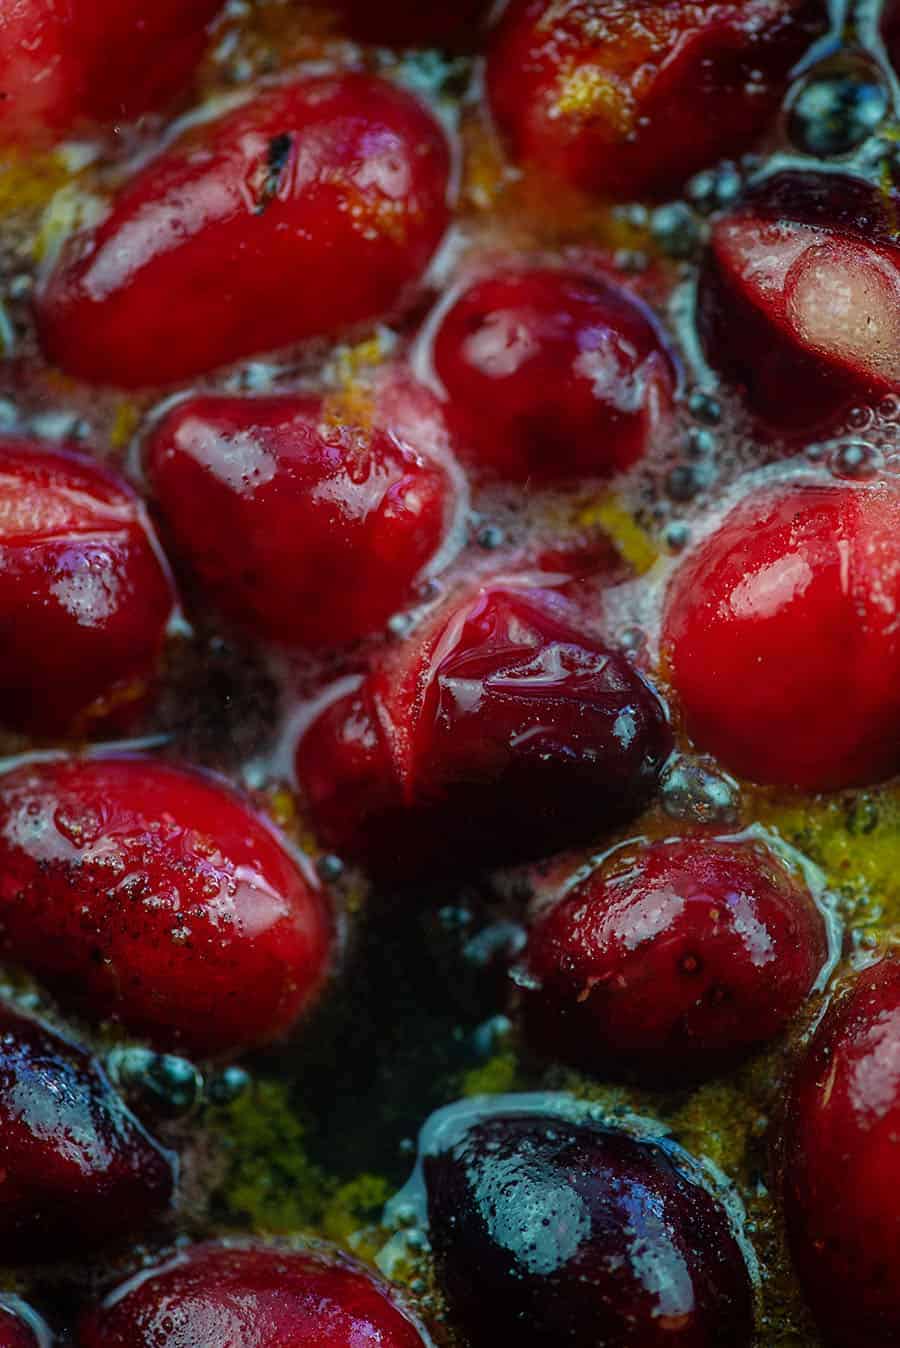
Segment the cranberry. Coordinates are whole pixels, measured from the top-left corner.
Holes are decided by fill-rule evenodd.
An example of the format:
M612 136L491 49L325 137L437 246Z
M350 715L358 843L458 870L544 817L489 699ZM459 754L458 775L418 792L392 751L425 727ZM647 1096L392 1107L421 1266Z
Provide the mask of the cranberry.
M511 0L488 51L487 88L491 110L515 157L577 187L612 197L674 190L694 172L724 156L742 153L765 129L776 112L791 69L824 24L824 10L813 0L728 0L699 4L684 0L572 0Z
M532 930L527 951L524 1011L530 1040L543 1054L588 1070L655 1082L699 1080L727 1070L780 1033L805 1000L829 956L825 919L811 896L762 843L697 837L618 850L571 889Z
M100 225L69 240L37 299L37 322L45 354L69 373L95 383L140 387L180 381L245 356L333 332L393 311L406 300L439 243L448 220L449 151L442 130L415 97L374 76L354 72L309 78L269 89L237 109L187 132L126 183Z
M5 954L46 982L65 1004L78 1007L94 1020L112 1017L161 1048L175 1046L200 1054L231 1052L271 1040L288 1029L314 997L323 980L329 956L329 925L321 898L273 831L238 797L214 780L138 756L31 761L0 777L0 934Z
M455 0L452 5L423 5L420 0L390 0L375 7L367 0L326 0L328 9L336 13L340 22L357 39L385 46L401 47L419 45L463 48L475 45L482 21L490 7L490 0Z
M536 266L505 271L474 283L462 293L442 319L433 344L432 362L448 398L448 414L457 435L459 451L505 479L540 481L606 475L627 468L638 459L670 406L677 375L651 315L640 303L612 281L573 270Z
M193 0L187 7L182 0L136 0L124 5L117 0L68 0L63 6L56 0L21 0L5 7L0 26L0 141L17 146L51 140L98 123L110 125L131 120L170 101L188 83L206 45L209 22L223 6L223 0Z
M451 1308L475 1348L500 1343L596 1348L598 1344L640 1348L674 1345L733 1348L749 1343L753 1333L752 1295L745 1261L722 1207L689 1171L690 1160L670 1144L639 1139L615 1128L569 1121L554 1114L511 1113L485 1116L442 1150L424 1158L430 1233L439 1278Z
M900 1292L895 1275L900 1249L900 1160L896 1149L900 1124L900 961L891 955L861 974L850 992L832 1006L799 1063L790 1097L784 1142L784 1193L788 1233L795 1266L826 1341L847 1348L893 1343L900 1338Z
M300 740L296 770L312 807L315 827L329 846L395 872L433 860L438 853L451 864L477 865L538 855L594 835L605 823L636 811L652 792L672 742L661 703L624 658L581 629L566 601L548 591L498 583L482 588L443 609L396 654L382 657L363 684L328 706Z
M194 1247L154 1269L143 1270L132 1281L115 1289L102 1305L84 1315L77 1338L78 1348L159 1348L163 1344L201 1345L205 1348L302 1348L424 1348L422 1336L393 1300L390 1289L354 1262L340 1255L284 1249L260 1244L213 1243Z
M896 617L900 592L900 494L886 485L817 484L807 481L757 492L738 505L680 566L668 591L663 644L691 737L731 771L758 782L825 790L874 782L894 773L900 765L900 635Z
M700 282L697 321L708 359L727 379L741 388L753 413L774 427L795 432L831 423L854 402L900 389L900 247L896 242L892 202L870 184L848 176L793 172L770 178L730 214L716 221Z
M128 487L109 471L82 456L27 441L0 438L0 719L9 726L39 735L125 727L141 708L154 679L173 605L173 591L149 532L143 509Z
M453 494L446 469L389 429L335 423L321 399L288 397L257 399L208 397L190 399L176 406L157 429L149 446L149 473L176 552L185 559L217 606L259 637L287 643L316 644L346 642L382 627L410 596L417 575L438 550L445 535Z
M14 1306L10 1298L6 1298L4 1303L0 1303L0 1348L48 1348L50 1340L38 1318L30 1308L18 1305ZM36 1327L40 1325L40 1338Z
M173 1159L154 1142L114 1092L97 1062L84 1050L4 1005L0 1005L0 1124L3 1182L0 1188L0 1257L5 1263L42 1262L139 1233L167 1210L175 1184Z

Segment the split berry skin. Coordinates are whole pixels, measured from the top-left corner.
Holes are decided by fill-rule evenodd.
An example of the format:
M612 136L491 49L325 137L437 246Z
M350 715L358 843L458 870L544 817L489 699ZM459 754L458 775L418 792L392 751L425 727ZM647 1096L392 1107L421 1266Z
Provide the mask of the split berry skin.
M900 1178L896 1139L900 1125L900 1094L896 1066L900 1052L900 961L893 954L861 973L853 987L831 1007L799 1062L789 1097L784 1137L783 1171L785 1214L793 1263L826 1343L846 1348L892 1343L900 1336L900 1290L893 1272L900 1257L900 1211L896 1199Z
M451 865L474 867L543 855L592 836L609 821L636 812L653 793L660 769L671 749L671 733L659 699L622 656L579 627L577 612L549 591L497 584L482 588L445 607L398 651L382 657L359 687L327 706L300 739L295 766L321 840L339 853L362 858L377 870L414 872L439 854Z
M576 0L561 6L550 0L511 0L487 49L486 90L493 117L514 158L568 185L609 198L662 194L678 189L695 171L748 149L773 120L793 66L824 27L825 9L811 0L710 0L698 5L687 0Z
M327 973L331 946L330 922L321 896L276 834L242 799L213 779L142 757L107 757L31 761L0 777L0 939L4 956L41 979L62 1002L96 1023L110 1017L157 1048L201 1056L234 1053L284 1035L314 999Z
M430 1234L439 1279L453 1315L474 1348L512 1341L526 1348L656 1347L737 1348L750 1342L753 1332L752 1294L745 1261L722 1207L687 1171L683 1153L655 1141L641 1140L615 1128L568 1122L551 1115L494 1115L474 1124L457 1144L424 1160Z
M714 224L698 287L698 330L709 362L740 391L758 421L779 431L796 434L831 425L855 403L878 398L900 388L900 252L895 233L895 206L874 185L845 175L792 172L775 175Z
M202 1344L204 1348L296 1348L420 1348L425 1348L420 1333L392 1299L391 1290L359 1265L340 1254L282 1249L257 1243L229 1243L197 1245L155 1269L143 1270L134 1280L115 1289L103 1304L85 1314L77 1332L77 1348L159 1348L163 1345Z
M81 1048L5 1005L0 1006L0 1154L4 1178L0 1194L0 1257L6 1265L70 1258L82 1249L94 1249L141 1234L164 1218L170 1207L176 1180L175 1160L150 1137L112 1089L97 1061Z
M443 131L418 99L376 76L352 72L304 79L269 89L218 119L190 129L127 182L98 226L70 238L36 298L36 321L45 356L68 373L91 383L133 388L172 384L245 357L307 339L329 335L397 311L411 297L448 224L449 149Z
M139 500L117 476L85 456L32 441L0 437L0 722L37 736L78 735L126 728L143 709L154 684L174 603L174 594Z
M147 455L148 474L174 551L214 605L258 638L291 645L332 645L348 642L378 630L411 598L416 579L441 547L452 513L454 490L446 468L389 429L337 424L320 398L216 398L189 399L175 407L152 434Z
M430 358L446 395L448 419L455 432L457 451L483 470L507 480L536 483L608 476L627 468L640 458L670 409L678 375L650 312L614 280L568 268L521 266L478 280L462 292L439 324Z
M801 482L751 493L686 559L669 584L662 647L689 735L700 749L713 753L727 770L757 782L820 791L874 783L892 775L900 764L900 633L897 619L900 594L900 496L894 486Z
M804 1003L829 957L825 920L813 898L766 846L756 841L723 841L701 836L619 850L575 886L533 927L525 957L528 978L523 981L523 1013L530 1043L541 1055L600 1075L630 1078L649 1084L678 1084L706 1079L730 1069L780 1034Z

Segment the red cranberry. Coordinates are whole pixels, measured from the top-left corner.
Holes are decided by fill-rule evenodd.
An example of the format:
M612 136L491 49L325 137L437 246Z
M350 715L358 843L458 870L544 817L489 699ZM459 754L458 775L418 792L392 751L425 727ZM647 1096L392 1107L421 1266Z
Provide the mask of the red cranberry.
M17 4L5 6L0 27L0 87L4 91L0 111L0 141L18 146L53 139L95 124L112 124L133 119L170 101L188 82L206 46L209 22L223 6L223 0L194 0L187 6L180 0L136 0L124 5L118 0L68 0L63 6L55 0L17 0Z
M829 955L825 919L811 896L764 845L756 841L732 842L699 837L615 851L604 864L581 880L532 930L526 956L529 977L523 997L529 1039L543 1054L591 1071L655 1082L699 1080L729 1069L781 1032L809 994Z
M623 657L580 628L565 600L549 592L507 584L490 585L445 608L395 654L382 657L362 686L328 706L300 740L296 770L312 807L314 823L327 845L394 872L432 861L438 852L451 864L475 865L539 855L594 835L607 821L634 813L652 792L671 745L670 729L658 699Z
M831 423L856 400L877 397L900 386L900 248L897 244L891 202L869 184L847 176L787 172L773 178L715 224L700 283L698 310L699 329L709 361L743 392L752 411L775 428L797 431Z
M105 468L76 454L25 441L0 438L0 721L38 735L81 734L95 728L124 727L139 711L153 682L173 606L173 593L150 534L141 504L127 486Z
M489 1115L424 1160L431 1242L440 1281L452 1310L474 1348L512 1342L525 1348L567 1344L579 1348L608 1344L621 1348L741 1346L750 1342L753 1332L752 1295L745 1261L722 1207L691 1173L689 1158L669 1144L639 1139L611 1127L572 1122L551 1113Z
M221 1243L196 1246L155 1269L141 1271L132 1281L115 1289L102 1305L84 1315L77 1338L78 1348L158 1348L162 1345L201 1345L205 1348L302 1348L424 1348L422 1336L393 1300L390 1289L357 1264L340 1255L282 1249L260 1244Z
M694 172L724 156L740 154L764 131L776 112L791 69L825 23L824 10L813 0L727 0L699 5L686 0L574 0L511 0L488 51L487 90L492 113L515 157L577 187L612 197L673 190Z
M715 754L727 769L758 782L825 790L875 782L894 773L900 765L900 632L896 618L900 591L900 495L890 486L822 485L805 482L755 493L731 512L713 535L700 544L677 571L668 593L663 645L690 735L700 747Z
M69 241L37 299L37 321L44 352L67 372L92 382L139 388L182 380L239 358L362 323L398 308L421 276L446 227L449 154L443 131L415 97L372 75L349 73L311 78L273 88L217 120L192 129L154 159L121 190L103 222Z
M314 644L346 642L380 628L410 597L415 579L443 543L454 495L446 469L390 430L334 423L320 399L288 397L257 399L209 397L190 399L173 408L151 438L148 460L150 476L176 552L187 562L217 606L259 637L287 643Z
M175 1184L173 1159L154 1142L114 1092L96 1060L83 1050L4 1004L0 1008L0 1126L3 1181L0 1187L0 1256L4 1263L43 1262L140 1233L167 1210Z
M0 1305L0 1348L49 1348L51 1340L42 1323L32 1310L22 1303L13 1304L13 1299L7 1297Z
M900 1291L895 1274L900 1251L900 1162L897 1145L900 1117L900 962L892 955L861 974L852 990L831 1007L799 1064L790 1097L784 1142L784 1197L789 1239L795 1266L826 1341L844 1348L872 1348L900 1340Z
M454 0L453 4L422 4L422 0L389 0L376 6L364 0L327 0L327 9L338 16L338 21L358 40L383 46L402 47L419 45L458 48L472 47L476 44L483 19L490 7L490 0Z
M448 413L458 438L458 450L505 479L538 481L606 475L627 468L641 456L670 405L677 374L649 311L614 282L573 270L535 267L506 271L475 283L462 293L439 324L432 351L433 365L448 397Z
M241 799L212 779L147 759L102 757L81 760L64 758L26 763L0 778L0 935L5 955L43 980L65 1004L79 1008L95 1021L110 1016L159 1047L177 1047L199 1054L230 1052L269 1041L288 1029L317 993L325 974L330 948L329 925L322 900L274 832Z

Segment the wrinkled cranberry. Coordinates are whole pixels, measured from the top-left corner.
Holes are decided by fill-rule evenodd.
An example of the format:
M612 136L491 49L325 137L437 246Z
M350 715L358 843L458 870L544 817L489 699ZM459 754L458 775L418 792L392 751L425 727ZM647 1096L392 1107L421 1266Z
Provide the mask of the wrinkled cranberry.
M453 1313L476 1348L499 1343L595 1348L599 1344L653 1348L654 1344L733 1348L750 1342L753 1331L752 1298L746 1264L722 1207L689 1173L689 1158L672 1146L636 1138L620 1130L537 1113L491 1115L471 1125L458 1140L424 1159L431 1243L441 1284Z
M477 44L483 20L490 7L490 0L454 0L453 4L423 4L421 0L389 0L376 6L365 0L325 0L326 8L337 15L339 23L358 40L385 46L401 47L419 45L459 48L471 48Z
M84 1315L78 1333L78 1348L158 1348L162 1345L200 1345L209 1348L302 1348L423 1348L423 1337L392 1299L391 1289L344 1255L291 1250L257 1244L220 1243L196 1246L158 1267L140 1272L132 1281L115 1289L103 1304Z
M829 956L825 919L809 893L762 843L697 837L618 850L571 889L533 928L525 958L524 1010L529 1039L544 1055L588 1070L654 1082L701 1080L732 1067L780 1033L806 998Z
M153 543L141 505L128 487L108 470L82 456L24 440L0 439L0 722L41 736L125 727L142 707L156 674L174 595Z
M778 175L754 191L735 211L716 222L699 284L698 326L708 359L730 381L741 388L753 413L776 428L797 431L828 424L856 401L900 388L900 249L896 242L892 202L870 184L846 176L797 172Z
M0 1186L0 1257L7 1264L76 1256L80 1250L139 1233L165 1212L171 1201L175 1181L174 1160L154 1142L114 1092L97 1062L87 1052L5 1005L0 1005L0 1154L3 1176Z
M896 1143L900 1126L900 961L891 955L861 974L852 990L832 1006L800 1061L790 1095L784 1140L784 1198L790 1246L796 1269L826 1341L844 1348L870 1348L900 1339L900 1291L895 1274L900 1251L900 1159Z
M48 1348L50 1341L49 1335L45 1335L42 1327L40 1340L34 1326L41 1323L30 1308L14 1306L8 1297L4 1303L0 1303L0 1348Z
M288 397L257 399L211 397L190 399L174 407L154 433L147 453L149 474L176 553L184 559L216 606L260 637L293 644L343 643L378 629L410 598L414 580L438 550L446 533L454 495L446 469L389 429L335 423L321 399Z
M441 321L433 342L432 361L448 398L448 416L456 433L458 451L504 479L542 481L605 475L625 469L641 456L670 405L677 374L651 315L637 300L611 281L572 270L537 266L505 271L474 283L460 295Z
M486 81L491 111L515 158L580 188L610 196L663 192L680 186L692 173L722 157L741 153L764 131L776 112L791 69L825 23L825 9L813 0L722 0L697 4L689 0L582 0L511 0L489 48Z
M446 606L398 651L378 661L366 681L328 706L300 739L296 770L312 808L314 825L329 846L392 872L416 868L440 854L450 864L471 866L538 855L592 836L607 823L636 811L652 792L671 745L670 729L658 699L623 657L580 628L566 601L548 591L497 583Z
M110 1016L159 1047L178 1047L199 1054L237 1050L271 1040L289 1028L319 990L329 958L329 924L321 898L276 835L241 799L213 779L140 757L99 757L82 760L61 758L27 763L0 777L0 938L5 955L43 980L66 1005L78 1007L94 1021Z
M133 119L168 102L186 86L206 46L209 22L223 6L223 0L192 0L189 6L181 0L134 0L124 5L117 0L17 0L0 14L0 141L18 146L50 140L95 124L111 124Z
M36 313L40 338L47 356L68 372L95 383L139 388L182 380L243 357L370 320L402 306L437 247L448 220L449 151L442 129L413 96L378 78L353 72L310 78L273 88L216 120L191 129L149 163L122 189L102 223L68 241L38 296Z
M806 482L759 491L737 506L676 572L667 596L663 646L690 735L699 746L715 754L727 769L758 782L825 790L876 782L900 767L900 634L897 617L900 600L900 494L892 487Z

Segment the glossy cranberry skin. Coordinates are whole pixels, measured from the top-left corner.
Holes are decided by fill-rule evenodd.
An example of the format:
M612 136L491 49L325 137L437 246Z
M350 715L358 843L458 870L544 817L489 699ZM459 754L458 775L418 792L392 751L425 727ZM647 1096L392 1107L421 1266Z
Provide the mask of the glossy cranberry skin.
M831 424L855 402L875 399L900 387L900 253L893 227L894 214L890 199L869 184L848 176L786 172L766 182L734 211L716 221L699 282L698 327L708 361L741 391L754 415L774 429L796 433Z
M141 503L118 477L86 457L31 441L0 438L0 723L41 736L124 728L141 709L154 682L174 601L170 580L160 561Z
M0 1255L5 1263L41 1262L62 1257L77 1257L80 1250L138 1235L163 1216L170 1204L175 1184L175 1161L154 1142L112 1089L99 1064L86 1051L3 1004L0 1008L0 1155L4 1179L0 1191Z
M296 772L310 803L315 827L328 846L393 873L427 864L439 855L450 865L472 866L539 855L593 835L609 820L637 811L652 792L671 745L670 729L657 697L622 656L579 627L577 613L552 592L498 583L473 592L442 610L399 651L378 661L365 681L326 708L299 741Z
M523 1007L529 1041L545 1056L600 1074L637 1079L651 1084L702 1080L728 1070L782 1032L805 1000L828 958L826 921L809 893L763 844L698 837L619 850L575 886L533 928L526 953Z
M900 586L900 495L893 486L802 483L757 492L733 510L676 572L667 596L663 648L689 733L699 747L716 755L728 770L761 783L829 790L875 782L893 774L900 763L900 637L897 620Z
M663 193L677 189L691 174L723 157L741 154L767 127L775 115L791 69L824 25L824 11L810 0L666 0L575 0L562 6L552 0L510 0L488 51L486 85L492 114L514 157L572 186L610 197Z
M415 97L376 77L352 72L305 79L270 89L216 120L191 129L144 167L122 188L102 222L68 241L37 297L36 318L45 355L68 373L94 383L131 388L173 383L250 355L341 330L393 312L408 299L439 242L448 221L449 150L442 130Z
M214 779L138 756L33 761L0 776L0 938L5 956L40 978L65 1005L74 1007L94 1021L112 1018L158 1047L202 1055L236 1051L273 1040L290 1028L321 987L330 953L329 923L321 897L273 830L240 798Z
M464 290L440 322L431 353L435 371L448 398L448 416L456 434L458 451L485 469L507 480L540 482L606 475L625 469L639 459L670 406L678 376L648 309L614 282L569 269L534 266L510 270L479 280Z
M440 1281L453 1314L475 1348L513 1341L525 1348L564 1344L577 1348L652 1348L656 1345L735 1348L750 1342L753 1331L752 1299L746 1265L722 1207L686 1170L687 1158L676 1149L608 1127L570 1122L552 1115L498 1114L477 1122L447 1150L424 1158L431 1242Z
M900 1253L900 1166L896 1142L900 1121L900 1092L896 1066L900 1052L900 962L893 954L862 973L846 995L834 1002L799 1062L790 1094L784 1136L784 1202L793 1262L826 1342L846 1348L892 1343L900 1336L900 1290L893 1272Z
M206 397L182 401L164 419L151 438L147 458L148 473L176 555L183 559L215 606L259 638L287 644L314 645L347 642L377 630L411 598L415 580L442 544L452 513L453 489L446 469L388 429L336 424L320 398L259 399Z
M259 1244L213 1243L197 1246L114 1290L104 1303L83 1317L76 1340L80 1348L174 1348L195 1344L213 1348L347 1348L425 1348L420 1333L393 1302L390 1289L358 1265L338 1254L285 1250Z

